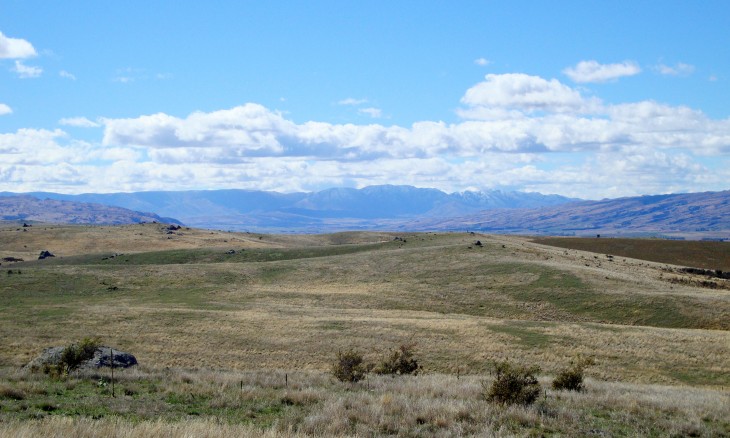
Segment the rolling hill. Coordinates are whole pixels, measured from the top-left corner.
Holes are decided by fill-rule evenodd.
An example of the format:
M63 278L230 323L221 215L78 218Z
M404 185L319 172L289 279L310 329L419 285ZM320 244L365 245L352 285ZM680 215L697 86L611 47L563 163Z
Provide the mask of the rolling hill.
M130 224L156 221L156 222L179 223L176 219L168 218L163 218L155 214L129 210L124 208L90 203L47 199L41 199L31 196L6 196L0 197L0 221L42 222L49 223L77 224L109 225Z
M448 230L465 229L503 233L548 234L588 235L605 234L621 235L662 234L669 236L682 236L730 239L730 191L647 196L567 203L562 205L533 209L504 209L481 212L477 214L442 220L423 219L405 225L409 230Z

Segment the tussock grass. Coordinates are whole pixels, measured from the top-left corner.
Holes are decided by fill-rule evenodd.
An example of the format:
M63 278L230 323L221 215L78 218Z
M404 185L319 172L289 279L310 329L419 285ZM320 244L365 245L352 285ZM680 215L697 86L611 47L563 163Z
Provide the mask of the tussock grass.
M11 387L43 383L49 387L47 395L28 392L24 400L2 400L0 436L40 436L52 430L51 436L100 436L102 432L117 436L378 436L385 435L418 436L503 436L548 434L583 436L592 434L636 436L719 436L730 432L730 393L708 389L615 383L586 380L586 391L566 393L549 389L549 377L541 378L542 393L534 405L526 406L505 406L486 401L482 395L482 382L494 379L487 375L456 376L439 374L420 376L369 376L367 381L354 384L338 382L325 372L263 371L238 373L206 370L120 370L118 387L135 386L136 392L111 398L106 387L97 386L100 377L92 373L54 382L42 376L5 371L4 377Z

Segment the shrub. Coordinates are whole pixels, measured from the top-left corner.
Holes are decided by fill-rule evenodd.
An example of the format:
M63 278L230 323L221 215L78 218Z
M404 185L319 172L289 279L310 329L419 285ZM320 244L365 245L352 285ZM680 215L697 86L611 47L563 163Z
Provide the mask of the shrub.
M584 376L584 370L587 366L595 364L592 358L579 358L571 364L571 366L563 370L557 375L552 384L552 387L556 390L561 390L582 391L584 388L583 382Z
M332 369L333 375L339 380L343 382L348 382L355 383L365 378L365 377L372 367L364 362L362 354L352 349L345 352L338 352L337 359L333 364Z
M84 338L81 342L72 344L66 347L61 355L61 357L59 365L65 373L69 373L79 367L84 362L92 358L96 350L100 345L100 340L96 338Z
M514 365L507 361L495 363L494 368L496 376L490 387L486 388L486 382L482 382L485 387L487 400L503 404L517 404L528 405L533 403L539 395L541 389L538 381L535 375L539 372L540 368L536 366L530 367L525 367Z
M26 393L21 389L9 387L4 385L0 387L0 398L5 398L18 401L26 398Z
M416 376L421 368L418 364L417 360L413 357L415 350L416 343L401 344L398 348L393 350L388 357L384 358L382 362L376 367L375 372L379 374L402 375L410 374Z

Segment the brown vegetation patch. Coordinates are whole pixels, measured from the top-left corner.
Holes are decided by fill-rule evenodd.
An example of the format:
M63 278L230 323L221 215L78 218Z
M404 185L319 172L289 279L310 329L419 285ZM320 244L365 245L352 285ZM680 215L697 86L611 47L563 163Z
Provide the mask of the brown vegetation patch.
M730 271L730 243L710 241L681 241L657 239L598 238L549 237L533 239L535 243L546 245L610 255L619 256L675 265L726 271Z

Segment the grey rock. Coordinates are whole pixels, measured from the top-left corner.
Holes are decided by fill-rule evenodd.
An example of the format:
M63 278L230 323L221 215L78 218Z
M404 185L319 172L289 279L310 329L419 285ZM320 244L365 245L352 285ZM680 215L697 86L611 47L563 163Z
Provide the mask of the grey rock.
M127 368L137 365L138 361L134 355L106 346L101 346L96 349L93 357L80 365L78 369L95 369L103 367L110 367L113 359L113 368ZM47 365L51 366L58 365L61 361L61 357L66 348L65 346L57 346L44 349L40 356L28 363L25 368L34 371L40 371Z

